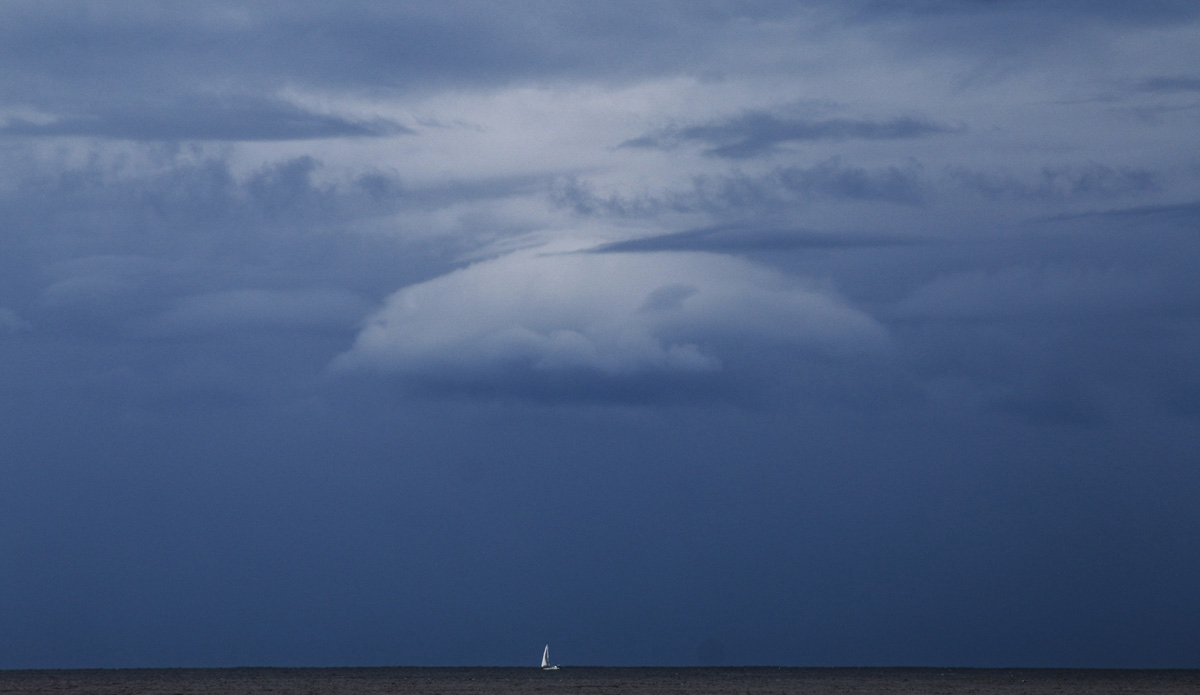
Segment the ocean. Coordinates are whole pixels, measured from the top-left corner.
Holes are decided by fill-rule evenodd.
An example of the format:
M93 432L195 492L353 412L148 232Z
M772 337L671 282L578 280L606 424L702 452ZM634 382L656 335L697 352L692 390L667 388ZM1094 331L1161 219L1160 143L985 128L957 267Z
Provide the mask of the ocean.
M1143 693L1200 694L1200 670L1002 669L908 668L787 668L765 667L727 668L625 668L564 666L561 670L544 672L535 667L487 668L262 668L180 669L0 670L0 694L181 695L358 695L407 694L418 695L614 695L642 693L648 695L770 695L774 694L849 695L904 694L920 695L963 694L1127 695Z

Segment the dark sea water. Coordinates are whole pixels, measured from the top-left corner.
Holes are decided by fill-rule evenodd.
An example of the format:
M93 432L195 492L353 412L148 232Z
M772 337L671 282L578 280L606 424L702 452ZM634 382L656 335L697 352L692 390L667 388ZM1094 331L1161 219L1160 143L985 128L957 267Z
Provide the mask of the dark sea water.
M1200 694L1200 670L919 669L895 668L624 668L568 667L546 673L537 668L334 668L140 669L0 671L0 693L75 693L97 695L381 694L614 695L633 692L651 695L868 694L896 693L933 695L941 693L1091 695L1151 693Z

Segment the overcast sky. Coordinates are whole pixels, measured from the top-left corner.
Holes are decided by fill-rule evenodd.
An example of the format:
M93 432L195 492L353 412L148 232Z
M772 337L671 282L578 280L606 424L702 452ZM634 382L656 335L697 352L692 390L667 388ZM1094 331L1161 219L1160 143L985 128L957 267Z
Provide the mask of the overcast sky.
M0 3L0 668L160 666L537 664L544 643L563 665L705 664L1200 667L1200 165L1200 6L1190 0L690 2L42 2Z

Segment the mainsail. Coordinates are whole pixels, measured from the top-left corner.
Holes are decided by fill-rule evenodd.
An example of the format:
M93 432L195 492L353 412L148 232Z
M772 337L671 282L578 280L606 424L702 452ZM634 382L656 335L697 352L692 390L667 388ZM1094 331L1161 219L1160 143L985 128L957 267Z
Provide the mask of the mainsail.
M544 649L541 664L541 668L545 670L557 670L559 667L556 665L551 665L549 661L549 645L547 644Z

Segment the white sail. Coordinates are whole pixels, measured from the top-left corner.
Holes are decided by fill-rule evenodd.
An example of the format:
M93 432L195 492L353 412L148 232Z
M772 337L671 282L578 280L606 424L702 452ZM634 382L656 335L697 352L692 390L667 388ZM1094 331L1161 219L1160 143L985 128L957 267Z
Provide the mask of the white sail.
M547 644L544 649L541 664L541 668L545 670L557 670L559 667L556 665L551 665L549 661L549 645Z

